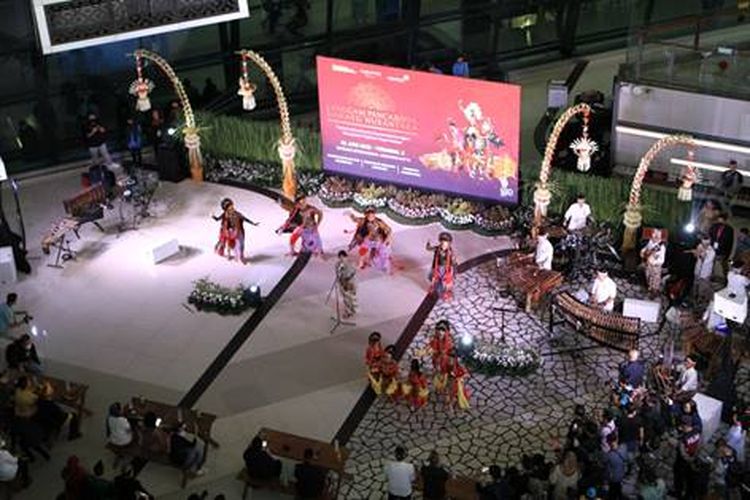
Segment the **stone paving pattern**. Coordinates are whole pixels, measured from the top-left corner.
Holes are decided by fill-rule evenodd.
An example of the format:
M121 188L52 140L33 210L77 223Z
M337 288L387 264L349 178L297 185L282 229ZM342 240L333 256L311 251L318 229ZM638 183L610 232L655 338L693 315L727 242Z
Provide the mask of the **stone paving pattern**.
M576 355L559 351L595 345L563 325L556 327L552 337L548 331L549 306L545 305L529 315L519 308L520 297L505 297L498 284L502 279L503 268L491 262L465 272L457 278L454 301L437 303L400 363L405 374L410 359L424 349L435 324L439 319L448 319L453 325L455 343L465 332L483 338L501 339L503 318L506 342L536 349L543 356L542 367L535 373L525 377L487 377L474 373L469 380L472 408L465 412L451 412L431 395L430 404L418 411L412 411L404 404L394 404L382 397L373 404L347 445L351 452L347 470L354 478L342 488L342 498L352 499L381 498L385 491L383 462L392 457L394 449L399 443L409 449L409 459L416 464L424 463L432 449L438 450L446 467L454 474L482 478L481 468L494 463L504 466L519 465L522 455L543 452L551 459L551 439L566 432L575 404L582 403L591 411L605 407L618 364L625 359L625 354L603 347L581 352ZM640 349L645 360L656 360L668 336L679 333L668 323L656 337L657 324L642 323ZM614 277L618 285L618 298L631 297L646 298L643 283L633 283ZM670 479L674 446L664 443L658 453L663 456L661 475ZM750 388L750 375L744 366L738 377L738 390L746 394ZM564 284L561 289L575 291L589 284L581 280ZM513 310L504 314L494 311L495 306ZM429 376L430 364L428 357L422 362ZM723 426L716 436L726 431ZM667 304L663 301L661 314Z

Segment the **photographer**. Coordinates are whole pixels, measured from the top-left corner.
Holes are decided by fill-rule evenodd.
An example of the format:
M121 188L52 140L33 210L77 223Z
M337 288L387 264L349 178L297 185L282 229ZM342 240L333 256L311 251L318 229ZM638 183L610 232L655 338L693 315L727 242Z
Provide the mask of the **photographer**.
M109 166L114 164L107 148L107 130L103 127L95 114L92 113L88 115L84 128L84 141L88 149L92 159L92 163L97 166L102 164L102 160L104 160L104 165Z
M23 323L28 323L33 318L24 311L15 311L14 307L19 296L15 293L9 293L6 297L6 301L4 304L0 304L0 334L4 334L7 335L11 329L18 326Z

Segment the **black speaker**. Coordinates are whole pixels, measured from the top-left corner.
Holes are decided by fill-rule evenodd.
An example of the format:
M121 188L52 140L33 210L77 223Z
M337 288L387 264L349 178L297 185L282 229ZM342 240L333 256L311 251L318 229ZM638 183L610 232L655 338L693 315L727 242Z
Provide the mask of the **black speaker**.
M184 150L176 145L168 143L164 143L159 146L157 157L157 163L160 180L174 182L180 182L188 176L187 168L185 159Z

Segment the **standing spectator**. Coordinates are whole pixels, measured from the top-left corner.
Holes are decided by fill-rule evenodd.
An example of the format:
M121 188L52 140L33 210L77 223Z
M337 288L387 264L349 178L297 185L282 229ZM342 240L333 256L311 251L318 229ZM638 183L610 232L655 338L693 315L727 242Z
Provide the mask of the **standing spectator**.
M395 450L395 461L390 461L386 463L384 470L387 481L388 500L411 500L412 494L413 484L416 478L415 469L413 464L406 462L407 454L406 449L401 446L397 446Z
M714 473L715 482L722 494L722 498L728 499L733 498L740 498L740 493L739 489L742 483L743 468L737 457L735 450L729 446L722 438L717 442L716 451L718 455Z
M718 260L721 265L722 277L726 276L728 269L728 263L734 243L734 230L727 222L727 214L723 211L717 218L716 222L711 227L709 231L709 235Z
M87 116L87 121L84 128L84 138L94 165L101 165L102 160L104 160L104 165L111 166L113 162L107 147L107 130L99 121L95 114L91 113Z
M181 104L179 100L171 100L166 112L166 127L171 128L177 129L182 119L182 109Z
M657 476L652 466L642 466L639 471L639 496L641 500L665 500L667 490L665 481Z
M708 199L703 205L698 215L697 228L698 233L704 234L708 234L711 227L716 221L720 211L715 201Z
M745 449L746 431L744 430L740 421L738 412L736 410L732 412L732 423L728 431L725 439L728 446L732 448L736 453L736 458L740 464L744 465L745 461Z
M326 488L327 470L312 464L314 454L312 449L308 448L304 450L302 463L296 465L294 470L295 480L296 498L301 500L316 499L320 498Z
M639 358L639 351L635 349L631 349L628 353L628 360L620 366L620 374L625 380L628 385L633 388L638 388L643 385L645 373L645 367L643 362Z
M582 405L576 405L574 409L574 417L569 426L566 441L566 447L576 449L580 446L586 425L589 420L586 414L585 407Z
M576 455L571 451L567 451L564 456L562 462L557 464L550 473L549 482L552 489L552 500L566 500L571 497L569 496L571 488L576 494L578 482L581 477L581 473Z
M252 478L264 481L280 477L282 465L279 460L275 459L266 451L264 442L259 436L254 437L249 446L243 454L243 457L248 476Z
M154 149L154 155L158 157L158 151L164 131L164 120L162 112L156 108L151 111L151 117L149 127L149 140Z
M430 454L427 464L421 467L420 473L423 483L423 498L426 500L442 500L446 498L446 494L445 485L450 476L448 472L441 466L438 452L434 449Z
M743 227L738 231L737 238L735 244L735 250L733 260L738 261L744 262L746 258L750 256L749 251L750 253L750 231L747 227Z
M491 482L485 485L477 484L477 490L480 500L498 500L510 498L510 490L508 485L504 478L502 469L497 465L492 464L489 468L489 474L491 478Z
M693 296L693 300L697 303L704 300L710 300L712 292L711 279L713 271L716 253L708 236L702 236L700 241L694 250L689 250L696 258L694 274Z
M217 87L212 78L208 77L205 81L204 87L202 93L202 97L204 104L209 104L220 95L220 93Z
M181 468L189 471L197 476L204 475L206 471L202 467L205 457L205 444L197 438L197 427L194 427L192 437L187 431L184 422L179 422L175 430L170 434L169 451L169 457L171 462Z
M61 475L65 483L65 491L62 497L66 500L78 500L82 498L86 487L88 474L80 462L79 458L72 454L67 460L66 464L61 473Z
M41 362L31 338L28 334L25 334L7 346L5 355L7 364L9 369L32 374L41 374L43 370Z
M698 453L701 445L701 437L700 432L693 428L692 417L685 415L681 419L681 423L679 427L679 437L676 457L673 469L674 486L675 496L681 498L686 495L691 497L695 485L696 473L693 466L698 457Z
M282 4L281 0L263 0L262 6L266 13L266 17L262 22L263 26L267 27L269 34L275 34L277 25L282 13Z
M132 118L127 118L127 146L131 155L132 163L128 168L128 174L132 176L134 172L134 168L142 168L142 153L143 141L141 125Z
M606 476L608 484L608 500L620 500L622 497L622 482L626 473L626 458L620 448L617 433L613 433L608 436L609 450L606 457Z
M146 498L150 500L153 500L154 496L148 493L139 481L135 477L135 473L132 467L128 467L122 471L119 475L114 478L114 482L115 498L118 500L131 500L137 498Z
M460 77L470 77L470 72L469 63L467 62L464 54L460 54L452 66L452 75Z
M111 499L114 493L114 486L113 482L104 479L104 464L100 459L92 468L93 475L89 475L85 489L86 494L83 498L90 499L95 499L100 500Z
M602 418L599 433L602 451L605 453L609 451L609 443L608 439L611 434L616 433L617 429L613 413L610 409L604 409L602 413Z
M730 160L728 169L722 172L720 179L720 187L723 197L723 202L728 210L731 212L731 207L732 203L742 187L743 181L743 174L737 170L737 163L735 159Z
M626 460L629 469L636 457L639 449L644 443L645 434L642 420L635 406L631 403L625 407L625 413L620 421L619 427L618 438L620 443L620 450L621 454Z

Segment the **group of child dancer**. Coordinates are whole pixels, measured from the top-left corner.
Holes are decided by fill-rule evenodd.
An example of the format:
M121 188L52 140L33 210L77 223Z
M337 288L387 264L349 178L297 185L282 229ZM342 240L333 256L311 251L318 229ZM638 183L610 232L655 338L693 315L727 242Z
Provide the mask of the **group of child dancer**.
M365 359L368 377L372 389L378 396L382 395L393 402L403 401L416 411L427 404L430 394L430 384L426 375L423 371L419 357L412 358L408 375L404 377L395 356L395 346L391 345L383 348L381 333L374 332L369 335ZM470 408L468 391L465 380L469 377L469 372L461 363L454 348L450 322L441 319L436 325L427 348L417 355L430 355L432 364L432 389L438 399L442 398L444 403L451 409L457 407L464 410Z

